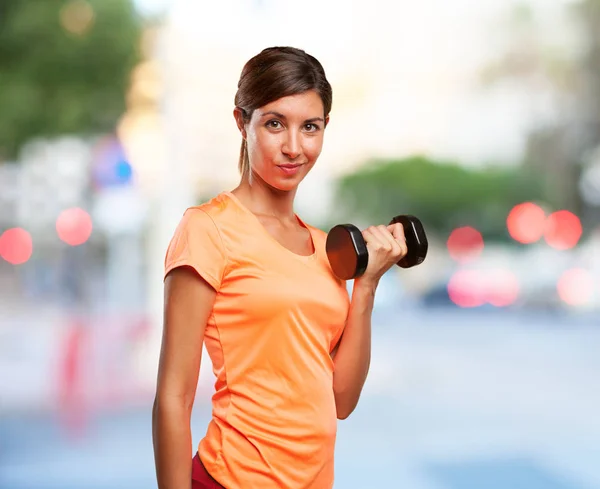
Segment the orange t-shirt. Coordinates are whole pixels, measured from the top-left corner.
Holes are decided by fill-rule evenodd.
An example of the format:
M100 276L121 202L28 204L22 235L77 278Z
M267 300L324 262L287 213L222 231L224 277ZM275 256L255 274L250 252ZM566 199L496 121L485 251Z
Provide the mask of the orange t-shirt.
M349 298L345 283L333 275L325 251L326 233L297 220L310 231L315 251L311 256L301 256L290 251L273 238L254 215L230 192L223 192L206 203L186 210L169 246L165 262L165 275L175 267L186 265L193 267L217 292L216 300L205 330L205 343L216 377L212 416L205 436L199 443L198 452L209 473L227 489L245 488L274 489L331 489L334 477L334 449L337 427L337 419L333 388L333 363L330 354L343 332L349 308Z

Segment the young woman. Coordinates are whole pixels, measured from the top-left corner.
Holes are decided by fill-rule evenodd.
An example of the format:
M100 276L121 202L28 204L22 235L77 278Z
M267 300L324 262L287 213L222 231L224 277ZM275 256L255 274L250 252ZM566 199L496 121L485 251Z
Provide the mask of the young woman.
M380 277L407 252L401 224L372 226L363 232L370 257L366 272L355 280L351 299L344 282L332 274L325 251L326 233L305 223L294 212L294 198L299 185L319 158L332 102L332 91L320 62L302 50L287 47L266 49L248 61L240 76L233 114L242 137L239 186L185 211L166 253L164 327L153 416L154 453L159 489L211 488L328 489L333 486L337 419L346 419L355 409L369 369L371 345L371 318L374 296ZM198 380L203 341L211 359L216 378L212 418L192 460L190 418Z

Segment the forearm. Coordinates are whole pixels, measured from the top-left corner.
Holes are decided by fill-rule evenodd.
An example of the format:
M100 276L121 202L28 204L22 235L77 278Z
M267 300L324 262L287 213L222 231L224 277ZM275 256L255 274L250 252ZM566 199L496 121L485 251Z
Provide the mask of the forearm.
M154 452L158 489L191 489L192 460L190 419L191 415L191 407L179 399L173 398L161 398L157 396L153 405L152 424Z
M356 279L354 285L348 318L343 335L334 358L334 371L333 384L338 418L343 419L349 416L357 404L369 370L371 355L371 320L374 303L376 284Z

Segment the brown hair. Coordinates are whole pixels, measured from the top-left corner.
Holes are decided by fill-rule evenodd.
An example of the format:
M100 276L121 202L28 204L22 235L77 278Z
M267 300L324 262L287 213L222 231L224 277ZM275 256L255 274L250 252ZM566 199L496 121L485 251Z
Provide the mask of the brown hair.
M254 110L280 98L313 90L319 95L323 103L325 116L329 115L332 103L332 89L327 79L322 65L318 60L303 50L291 47L271 47L265 49L248 61L243 68L238 84L238 88L235 98L235 106L241 110L245 124L250 120ZM243 176L250 171L246 140L242 139L238 169Z

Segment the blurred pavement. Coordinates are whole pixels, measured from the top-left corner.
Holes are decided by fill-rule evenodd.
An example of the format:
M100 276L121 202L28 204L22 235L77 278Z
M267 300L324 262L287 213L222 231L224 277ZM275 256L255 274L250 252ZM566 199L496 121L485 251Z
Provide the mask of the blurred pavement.
M600 368L600 330L597 316L462 311L457 309L393 311L380 308L375 317L374 350L371 372L359 407L349 419L338 424L336 489L376 487L422 489L600 489L600 390L596 379ZM55 419L41 413L7 417L0 421L0 487L8 489L138 489L155 487L150 426L150 396L127 410L115 408L96 415L79 441L65 437ZM194 444L202 435L209 418L208 394L201 385L193 419Z

